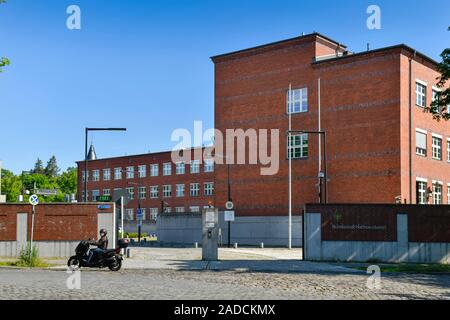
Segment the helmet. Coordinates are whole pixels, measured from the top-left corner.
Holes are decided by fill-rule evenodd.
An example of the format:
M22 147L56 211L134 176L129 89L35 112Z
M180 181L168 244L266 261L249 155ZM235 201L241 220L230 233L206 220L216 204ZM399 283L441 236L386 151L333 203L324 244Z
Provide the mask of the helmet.
M100 234L104 233L106 235L107 234L107 230L103 228L102 229L101 228L99 232Z

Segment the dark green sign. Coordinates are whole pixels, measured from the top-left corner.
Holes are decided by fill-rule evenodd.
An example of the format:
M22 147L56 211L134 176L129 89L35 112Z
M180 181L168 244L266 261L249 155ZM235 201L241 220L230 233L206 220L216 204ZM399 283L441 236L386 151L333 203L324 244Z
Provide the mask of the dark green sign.
M97 201L102 202L111 202L111 196L107 196L103 195L104 196L99 196L97 197Z

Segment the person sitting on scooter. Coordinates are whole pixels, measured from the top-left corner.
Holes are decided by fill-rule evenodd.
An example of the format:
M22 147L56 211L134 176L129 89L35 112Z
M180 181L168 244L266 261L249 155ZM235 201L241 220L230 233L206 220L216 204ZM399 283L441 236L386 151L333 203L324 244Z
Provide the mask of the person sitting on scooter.
M97 241L93 240L88 242L90 245L94 245L98 247L90 251L90 254L88 259L88 263L90 263L92 259L97 257L104 253L108 246L108 243L107 230L102 228L100 231L100 239Z

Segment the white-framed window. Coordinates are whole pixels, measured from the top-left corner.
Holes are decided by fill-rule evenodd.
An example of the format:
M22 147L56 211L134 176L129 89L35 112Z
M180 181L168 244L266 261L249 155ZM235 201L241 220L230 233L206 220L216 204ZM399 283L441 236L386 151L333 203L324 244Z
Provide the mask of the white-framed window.
M417 82L416 83L416 105L420 107L426 107L426 92L427 88L425 84Z
M176 207L175 209L176 211L174 212L181 213L185 212L185 208L183 207Z
M422 156L426 156L427 154L427 132L425 131L416 129L416 154Z
M103 180L106 181L110 181L111 179L111 172L110 168L105 168L107 169L103 169Z
M210 196L214 194L214 183L210 182L204 184L204 195L206 196Z
M126 178L129 179L134 179L134 166L130 166L126 168Z
M138 173L140 178L145 178L146 176L146 165L139 165L138 168Z
M191 206L189 207L190 211L191 212L200 212L200 207L198 206Z
M142 220L146 220L146 208L141 208L142 218Z
M103 189L103 195L106 196L110 196L111 195L110 190L111 189Z
M92 180L95 181L100 181L100 170L96 169L94 170L92 170Z
M87 171L83 170L82 173L82 180L84 183L86 179L85 172ZM87 179L89 182L89 169L87 172Z
M84 201L85 197L85 192L86 191L82 190L82 199L81 197L82 201ZM87 197L86 201L89 201L89 190L87 193L88 199Z
M172 163L168 162L170 163L164 163L163 166L163 175L166 176L170 176L172 173Z
M172 208L170 207L165 207L165 212L167 213L171 213L172 212Z
M433 86L432 93L432 100L433 102L437 100L438 100L438 94L440 91L438 88L434 87ZM443 111L441 110L443 109L439 106L437 110L439 112Z
M139 199L146 199L146 187L144 186L140 186L138 189Z
M154 221L158 220L157 219L158 212L158 208L150 208L150 219Z
M99 190L92 190L92 201L97 201L98 196L99 198L100 192Z
M134 187L127 187L126 189L129 195L130 199L130 200L134 200Z
M114 170L114 180L118 180L122 179L122 168L120 167L116 168Z
M163 196L164 198L171 197L172 195L172 186L170 185L163 185Z
M132 209L125 209L126 216L128 219L129 220L134 220L134 209L130 208Z
M184 174L185 172L185 163L183 162L180 162L176 163L176 174L179 175Z
M289 137L288 138L288 143L287 150L288 157L289 159L289 155L292 159L296 159L307 158L308 156L308 134L296 134Z
M153 178L154 177L158 176L159 172L159 165L157 164L151 164L150 167L150 174Z
M294 89L290 91L288 89L287 94L287 113L300 113L307 112L308 110L308 92L307 88L301 88L299 89Z
M176 187L176 197L184 197L185 185L183 184L177 184Z
M432 139L432 158L436 160L442 160L442 138L435 136L433 136Z
M447 141L447 161L450 162L450 138L448 138Z
M433 181L433 185L432 189L433 193L433 203L434 205L438 205L442 204L442 183L437 181Z
M150 198L154 199L158 198L159 194L158 196L158 186L150 186Z
M427 181L423 180L417 180L416 182L417 204L427 204Z
M190 172L191 174L195 174L200 172L200 161L198 160L193 160L190 165Z
M204 162L204 172L214 172L214 160L210 159L206 159Z
M199 183L191 183L190 186L190 195L191 197L195 197L199 196L199 192L200 188Z

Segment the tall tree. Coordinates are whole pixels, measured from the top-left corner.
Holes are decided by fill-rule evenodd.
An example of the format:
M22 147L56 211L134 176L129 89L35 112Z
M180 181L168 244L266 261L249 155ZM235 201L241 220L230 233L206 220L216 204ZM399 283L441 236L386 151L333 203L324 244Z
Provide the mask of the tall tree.
M9 59L5 57L1 57L0 60L0 74L3 70L3 67L8 65L10 64L10 60ZM0 0L0 4L4 3L7 1L5 0Z
M36 161L36 162L33 169L31 171L32 173L43 174L45 173L45 170L43 164L43 162L39 157Z
M60 170L58 166L57 165L57 161L55 156L53 155L48 161L45 170L45 175L50 178L52 178L57 177Z
M438 80L437 87L441 89L441 91L437 92L436 99L434 99L430 106L431 107L426 108L426 111L430 112L436 120L450 120L450 80L450 48L447 48L441 53L442 61L438 66L438 70L441 75L436 79ZM447 30L450 31L450 26Z

